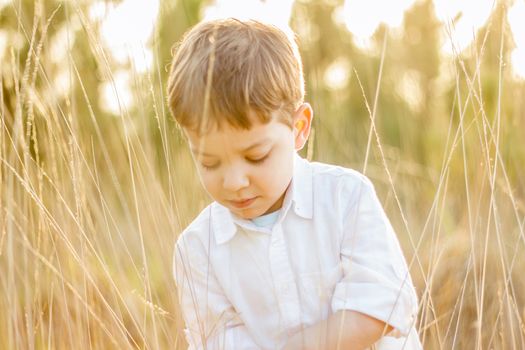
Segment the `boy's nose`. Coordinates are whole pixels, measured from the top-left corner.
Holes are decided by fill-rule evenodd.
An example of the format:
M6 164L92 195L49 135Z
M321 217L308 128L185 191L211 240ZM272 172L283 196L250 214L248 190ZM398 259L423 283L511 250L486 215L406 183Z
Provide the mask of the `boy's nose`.
M234 192L246 187L249 185L249 180L247 174L243 171L239 169L229 169L224 173L223 184L223 189Z

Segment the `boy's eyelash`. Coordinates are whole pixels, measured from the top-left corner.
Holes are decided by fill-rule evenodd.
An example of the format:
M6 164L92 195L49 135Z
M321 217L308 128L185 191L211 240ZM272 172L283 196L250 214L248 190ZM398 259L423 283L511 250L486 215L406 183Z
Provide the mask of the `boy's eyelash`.
M218 167L218 165L206 166L208 165L201 164L202 167L206 170L212 170Z
M246 159L249 163L256 164L260 164L264 162L269 156L269 153L261 158L257 159L253 159L247 158ZM201 166L206 170L212 170L216 169L219 165L217 164L209 166L201 163Z
M254 159L246 158L247 161L253 164L260 164L266 160L268 158L269 154L268 154L264 156L263 157L258 159Z

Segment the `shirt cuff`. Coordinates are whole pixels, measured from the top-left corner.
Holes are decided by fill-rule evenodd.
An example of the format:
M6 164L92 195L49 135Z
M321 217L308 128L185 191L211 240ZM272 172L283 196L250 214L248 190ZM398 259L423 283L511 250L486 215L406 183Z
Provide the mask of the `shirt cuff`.
M396 287L385 285L380 285L373 283L363 283L341 282L336 285L332 301L332 309L333 313L342 310L353 310L368 315L384 322L395 328L391 335L396 336L407 336L413 326L417 312L417 298L407 290Z

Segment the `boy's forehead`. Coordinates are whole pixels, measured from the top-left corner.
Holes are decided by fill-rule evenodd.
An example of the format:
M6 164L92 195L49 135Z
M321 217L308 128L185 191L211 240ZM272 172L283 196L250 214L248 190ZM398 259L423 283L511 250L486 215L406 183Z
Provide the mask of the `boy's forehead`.
M271 143L273 139L270 130L272 126L267 124L252 125L250 129L242 129L230 127L221 128L217 128L201 134L195 131L183 129L186 135L191 149L195 153L217 153L226 148L237 151L247 151Z

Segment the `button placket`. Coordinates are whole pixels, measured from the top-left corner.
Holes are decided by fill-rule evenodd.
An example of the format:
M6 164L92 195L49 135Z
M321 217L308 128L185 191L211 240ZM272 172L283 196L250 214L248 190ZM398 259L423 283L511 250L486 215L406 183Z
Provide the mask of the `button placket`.
M276 224L271 235L271 242L269 252L269 261L274 283L276 287L278 303L284 323L287 328L297 327L300 323L300 313L299 296L287 250L283 234L282 228L280 224Z

